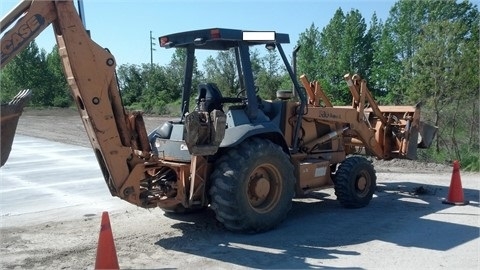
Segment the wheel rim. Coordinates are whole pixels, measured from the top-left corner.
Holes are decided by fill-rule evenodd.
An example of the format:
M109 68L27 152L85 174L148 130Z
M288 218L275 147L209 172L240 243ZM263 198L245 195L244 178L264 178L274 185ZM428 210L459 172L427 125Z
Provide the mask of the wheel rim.
M367 171L363 170L357 175L355 183L355 189L359 197L363 197L368 195L370 189L371 183L371 178Z
M270 211L275 207L278 202L281 195L281 178L280 173L277 168L269 164L264 164L255 168L250 175L248 180L247 191L248 201L251 207L256 211L260 213L266 213Z

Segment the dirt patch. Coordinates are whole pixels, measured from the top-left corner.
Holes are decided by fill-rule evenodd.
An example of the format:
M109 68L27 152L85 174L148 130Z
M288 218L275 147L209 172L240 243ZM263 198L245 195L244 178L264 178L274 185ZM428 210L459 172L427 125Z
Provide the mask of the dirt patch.
M26 108L19 121L17 132L19 134L65 143L87 147L91 146L89 141L82 121L77 109L71 108L52 108L38 109ZM148 132L152 130L171 118L161 116L145 115L144 118L146 128Z
M414 172L419 173L446 172L452 172L452 166L448 165L428 162L424 162L408 160L403 159L385 160L378 160L372 159L374 165L378 173L379 172L387 172L410 173Z

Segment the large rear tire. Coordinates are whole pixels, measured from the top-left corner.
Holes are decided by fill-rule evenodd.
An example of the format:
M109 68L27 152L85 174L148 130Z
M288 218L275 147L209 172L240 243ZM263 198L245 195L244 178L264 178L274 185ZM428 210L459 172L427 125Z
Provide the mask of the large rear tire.
M294 194L294 169L289 157L279 146L265 139L252 138L229 150L215 162L215 169L211 176L212 184L210 189L211 207L216 212L216 218L229 230L239 232L260 232L269 230L285 219L291 207Z
M336 198L345 208L360 208L368 205L372 198L376 188L376 177L374 168L371 162L362 157L354 156L348 158L343 162L340 165L335 175L334 185Z

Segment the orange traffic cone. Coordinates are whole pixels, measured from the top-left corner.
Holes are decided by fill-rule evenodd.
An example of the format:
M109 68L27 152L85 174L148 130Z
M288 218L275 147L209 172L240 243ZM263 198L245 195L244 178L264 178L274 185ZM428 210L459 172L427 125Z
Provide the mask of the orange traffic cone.
M109 218L108 212L103 212L102 216L101 227L99 237L97 252L96 258L95 269L119 269L119 266L113 236L110 223Z
M442 202L446 204L459 205L465 205L469 203L469 201L465 201L461 182L460 173L460 165L459 163L456 159L453 164L453 170L448 196L448 198Z

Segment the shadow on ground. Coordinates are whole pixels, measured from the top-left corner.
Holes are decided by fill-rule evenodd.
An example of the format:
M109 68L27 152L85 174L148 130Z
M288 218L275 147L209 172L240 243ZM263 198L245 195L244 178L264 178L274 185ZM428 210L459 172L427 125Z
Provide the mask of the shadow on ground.
M443 197L448 191L446 187L406 182L378 184L376 195L368 207L360 209L346 209L341 207L334 197L322 192L313 193L308 199L295 200L291 211L286 220L272 231L253 235L232 233L227 231L215 220L213 212L209 210L199 213L181 216L182 221L173 226L183 231L183 235L158 240L156 244L166 249L187 253L250 268L271 269L314 268L335 268L328 265L328 260L348 256L358 256L363 254L348 248L353 245L367 243L373 241L381 241L404 247L413 247L441 251L446 251L479 237L478 227L436 220L428 217L433 214L441 220L446 215L473 215L478 219L476 212L455 210L451 207L463 207L442 204ZM478 207L479 195L478 190L464 189L465 199L472 201L469 207Z

